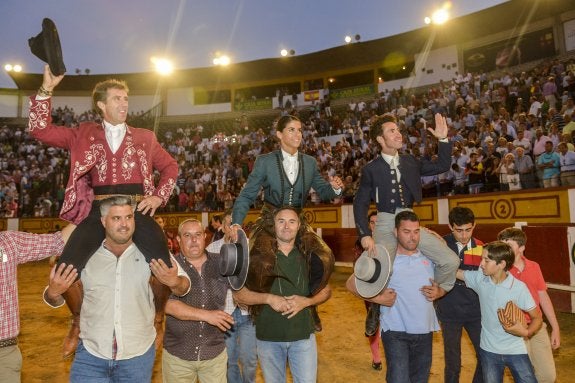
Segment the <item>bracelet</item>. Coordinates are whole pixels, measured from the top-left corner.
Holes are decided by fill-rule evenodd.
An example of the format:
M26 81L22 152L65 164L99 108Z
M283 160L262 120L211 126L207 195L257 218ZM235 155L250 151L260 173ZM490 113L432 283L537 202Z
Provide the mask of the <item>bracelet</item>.
M49 91L47 90L42 86L41 86L38 91L38 95L45 97L49 97L53 95L53 91Z

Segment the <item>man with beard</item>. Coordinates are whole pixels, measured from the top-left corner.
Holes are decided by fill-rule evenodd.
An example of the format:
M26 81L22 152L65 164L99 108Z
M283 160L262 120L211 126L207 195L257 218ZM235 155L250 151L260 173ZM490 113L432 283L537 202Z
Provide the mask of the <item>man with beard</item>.
M80 275L80 279L84 287L84 299L81 307L80 340L70 372L70 382L77 383L89 381L110 382L118 381L129 382L150 382L154 363L156 331L154 325L155 312L154 297L149 281L153 273L156 278L170 288L174 295L186 295L190 288L190 280L174 261L170 268L161 260L152 260L149 264L132 240L135 228L135 207L130 197L123 196L114 196L100 202L101 222L105 230L105 238L100 247L87 263ZM58 307L64 304L63 294L75 280L76 269L60 266L51 273L49 286L44 293L44 299L51 306Z
M271 289L267 292L257 292L245 287L234 293L235 299L240 303L248 305L260 305L255 318L258 357L265 381L278 383L286 382L286 360L288 361L293 380L298 383L311 383L317 381L317 349L311 307L325 302L332 295L328 284L316 294L308 298L310 278L308 263L296 240L301 224L298 213L293 207L285 207L277 210L273 216L275 239L274 249L275 261L265 266L266 275L271 275ZM247 280L258 278L250 269Z

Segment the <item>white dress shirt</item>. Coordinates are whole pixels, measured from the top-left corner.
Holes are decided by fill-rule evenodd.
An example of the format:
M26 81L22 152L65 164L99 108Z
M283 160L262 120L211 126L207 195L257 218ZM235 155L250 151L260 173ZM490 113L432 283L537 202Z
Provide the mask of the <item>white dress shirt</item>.
M286 152L282 148L281 153L282 151L283 162L282 162L284 170L289 180L292 185L294 184L297 178L299 169L298 152L292 155Z
M125 122L117 125L113 125L105 121L103 123L106 139L112 152L115 154L119 148L125 136L127 128Z

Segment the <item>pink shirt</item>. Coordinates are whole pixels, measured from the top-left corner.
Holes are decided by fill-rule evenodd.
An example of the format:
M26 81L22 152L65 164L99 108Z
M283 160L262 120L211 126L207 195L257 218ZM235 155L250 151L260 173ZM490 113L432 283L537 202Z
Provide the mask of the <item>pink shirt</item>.
M1 260L0 267L0 340L4 340L14 338L18 336L20 329L17 280L17 266L27 262L40 260L54 255L58 255L63 251L64 243L60 232L52 234L36 234L13 231L0 232L0 256Z
M522 259L524 263L524 268L521 272L515 265L510 269L510 273L517 279L525 283L527 286L531 295L537 306L539 311L540 301L539 291L546 291L547 287L538 263L528 259L523 256ZM531 318L526 314L529 323Z

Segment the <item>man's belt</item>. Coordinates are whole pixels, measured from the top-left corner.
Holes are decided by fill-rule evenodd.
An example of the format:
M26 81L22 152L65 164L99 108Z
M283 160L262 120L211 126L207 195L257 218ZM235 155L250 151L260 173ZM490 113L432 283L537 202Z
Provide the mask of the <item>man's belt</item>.
M143 199L147 197L147 196L139 194L130 195L122 194L100 194L94 196L94 200L99 201L101 201L110 198L120 196L130 198L133 202L138 203L142 201Z
M2 348L17 345L18 341L17 342L17 338L12 338L8 339L0 340L0 348Z

